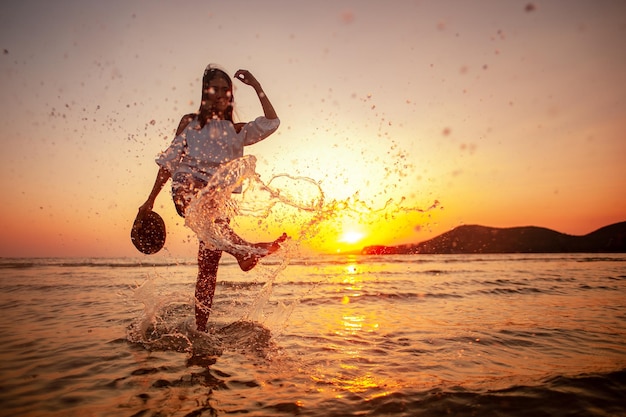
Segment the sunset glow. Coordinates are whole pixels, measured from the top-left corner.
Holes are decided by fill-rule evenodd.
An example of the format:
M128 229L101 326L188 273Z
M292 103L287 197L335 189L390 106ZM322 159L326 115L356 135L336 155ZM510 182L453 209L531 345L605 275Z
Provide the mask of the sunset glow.
M277 110L282 125L274 135L244 150L256 156L258 177L267 184L274 177L281 196L304 203L321 190L324 204L317 212L279 208L267 216L233 219L250 241L275 237L285 229L299 240L301 248L327 252L355 251L366 245L421 242L465 223L501 227L537 225L577 236L626 219L626 168L624 164L626 120L626 55L623 48L625 3L552 1L527 9L523 3L483 0L478 3L440 2L402 2L402 8L383 2L348 2L298 5L276 0L257 4L189 2L186 7L168 4L74 2L63 7L34 7L31 1L1 3L3 53L0 57L0 135L5 151L0 156L0 191L4 197L0 212L0 256L139 256L129 240L130 225L153 185L157 169L153 158L169 144L182 115L197 111L202 70L213 61L233 74L240 68L249 69L260 81ZM154 206L166 221L168 236L163 256L194 256L197 240L174 210L167 184ZM251 121L262 113L254 92L237 82L234 92L237 121ZM184 31L153 30L170 26L181 21Z

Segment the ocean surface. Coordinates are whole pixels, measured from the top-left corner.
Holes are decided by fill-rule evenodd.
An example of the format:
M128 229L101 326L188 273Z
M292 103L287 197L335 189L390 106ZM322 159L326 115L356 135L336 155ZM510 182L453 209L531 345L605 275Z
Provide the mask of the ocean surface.
M195 260L164 257L109 259L0 259L0 416L447 416L626 416L626 254L510 255L440 255L362 256L334 255L288 259L271 256L250 273L242 273L227 255L223 256L209 334L194 331L193 298L196 270Z

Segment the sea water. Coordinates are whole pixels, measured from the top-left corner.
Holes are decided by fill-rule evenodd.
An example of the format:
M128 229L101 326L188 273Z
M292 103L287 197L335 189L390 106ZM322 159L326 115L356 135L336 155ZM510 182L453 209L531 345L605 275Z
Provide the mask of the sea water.
M233 415L260 416L623 416L626 410L626 254L529 255L435 255L373 256L327 255L293 258L284 268L281 259L269 256L251 273L241 273L232 257L223 255L209 333L199 334L193 326L193 295L196 272L195 260L148 256L132 259L0 259L0 416L210 416Z

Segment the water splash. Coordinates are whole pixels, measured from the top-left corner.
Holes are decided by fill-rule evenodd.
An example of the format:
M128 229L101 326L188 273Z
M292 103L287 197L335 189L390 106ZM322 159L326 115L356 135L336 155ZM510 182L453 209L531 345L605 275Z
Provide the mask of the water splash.
M224 220L242 216L267 218L277 205L281 204L283 209L290 208L300 212L317 213L324 209L324 194L318 183L307 177L295 177L285 174L274 176L266 185L256 172L256 158L250 154L222 165L215 173L207 186L192 199L186 212L185 225L192 229L201 241L215 249L244 255L249 254L264 255L265 249L256 249L232 241ZM241 199L237 200L232 198L232 192L246 186Z
M273 220L291 226L295 232L290 240L281 244L281 250L271 257L272 261L254 270L255 281L265 283L254 300L235 322L206 333L195 331L193 299L190 295L176 299L156 293L153 280L149 280L135 290L135 295L144 305L144 314L129 329L129 340L152 350L173 350L195 354L219 355L225 346L249 346L252 353L271 350L268 344L272 333L276 335L286 328L289 318L303 296L296 294L291 302L274 305L270 302L275 282L292 258L298 255L300 244L323 234L325 228L340 216L350 215L361 218L375 216L383 219L409 212L425 213L440 206L438 200L426 209L408 206L404 199L397 201L389 198L381 208L376 208L360 199L358 191L348 199L327 201L319 183L310 178L279 174L264 183L256 171L256 158L250 154L223 165L218 169L207 186L192 199L186 212L185 224L195 232L200 240L216 249L232 253L262 255L265 250L233 242L224 220L250 219L257 218L259 228ZM240 189L242 194L234 197L233 192Z
M233 221L258 219L254 227L269 230L271 223L291 228L292 238L291 247L297 249L302 244L325 238L325 230L338 227L333 222L341 218L349 217L373 227L379 223L397 219L400 216L415 214L423 215L442 207L437 199L425 208L410 205L405 197L397 199L389 198L381 206L362 200L358 191L348 198L337 200L327 200L320 184L311 178L286 174L275 175L267 182L262 181L256 170L256 158L251 155L246 155L223 165L217 170L206 187L193 198L186 212L185 224L195 232L199 239L212 248L232 253L244 255L248 254L263 255L265 250L234 242L225 218ZM233 196L233 191L243 189L242 194Z
M210 332L201 332L196 329L193 302L186 297L161 293L156 286L155 277L151 277L134 289L134 297L144 305L143 313L131 323L127 330L127 340L150 351L174 351L189 354L193 357L212 357L221 356L225 350L237 351L243 354L252 354L261 357L268 357L275 349L271 339L272 331L258 322L248 319L243 319L224 325L218 326L215 322Z

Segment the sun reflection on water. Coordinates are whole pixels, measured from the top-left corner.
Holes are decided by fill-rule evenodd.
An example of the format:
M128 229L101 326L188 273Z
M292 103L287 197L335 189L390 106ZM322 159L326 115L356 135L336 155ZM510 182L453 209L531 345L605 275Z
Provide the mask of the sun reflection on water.
M342 328L336 334L351 334L353 335L358 333L363 330L363 326L365 321L365 315L344 315L341 320Z
M318 369L317 375L312 377L314 381L331 386L332 395L336 398L340 398L355 394L362 395L369 399L387 395L399 386L399 382L390 379L377 376L376 363L371 362L371 355L366 351L368 344L362 341L373 336L379 331L380 313L367 304L362 297L374 293L373 282L363 278L372 275L364 274L358 260L349 258L346 263L341 266L341 273L337 277L336 291L338 303L337 309L333 309L333 316L328 318L325 322L329 333L340 337L340 342L332 346L335 360L329 362L327 367Z
M320 276L325 277L326 291L324 295L332 305L327 304L316 310L315 324L329 341L309 375L318 393L329 398L361 398L367 401L391 395L407 387L432 386L440 380L438 376L427 371L421 373L407 372L405 358L412 352L395 352L392 347L403 337L404 328L409 324L418 325L424 320L416 312L414 307L388 296L388 288L380 284L389 272L378 265L362 262L360 256L334 258L332 263L320 269ZM390 373L383 368L393 366L398 371Z

